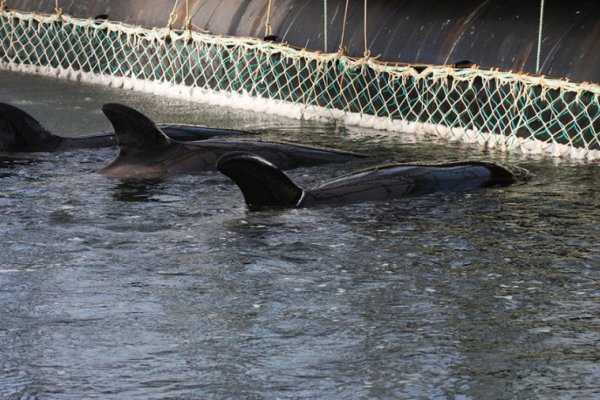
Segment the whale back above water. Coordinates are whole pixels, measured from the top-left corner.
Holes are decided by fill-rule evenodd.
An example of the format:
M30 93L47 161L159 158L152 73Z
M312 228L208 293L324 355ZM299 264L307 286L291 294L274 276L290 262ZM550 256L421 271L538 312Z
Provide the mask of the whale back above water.
M116 159L106 167L102 168L99 172L105 175L121 179L147 178L170 174L193 174L205 171L215 171L217 159L228 153L239 151L252 152L266 159L278 168L285 169L350 161L363 156L347 152L283 143L254 140L226 140L212 139L196 142L181 142L168 138L160 128L150 119L140 112L122 104L110 103L103 106L103 111L112 124L119 142L120 151Z
M75 137L62 137L51 132L32 116L20 108L4 103L0 103L0 151L17 153L18 152L50 152L75 149L108 147L117 145L117 139L113 131L106 131ZM216 137L232 137L251 133L245 131L230 129L214 128L197 125L183 124L161 124L157 127L169 137L178 141L196 141Z
M407 196L423 195L438 192L474 190L478 188L509 185L518 181L518 177L507 168L493 163L474 161L430 165L410 164L402 164L378 166L344 176L309 190L304 190L293 183L288 176L274 165L257 155L249 153L234 153L223 156L217 163L217 169L233 180L239 187L243 194L246 203L250 209L293 207L307 207L323 205L338 205L374 201L384 201Z
M406 196L412 196L425 195L438 192L460 192L474 190L480 188L511 185L517 181L516 176L505 167L488 162L472 161L440 164L404 164L377 166L339 178L314 188L305 196L304 205L308 206L314 204L345 204L369 201L383 201Z
M9 104L4 103L0 103L0 151L9 152L28 152L51 151L58 147L61 139L57 136L53 134L38 121L26 112Z

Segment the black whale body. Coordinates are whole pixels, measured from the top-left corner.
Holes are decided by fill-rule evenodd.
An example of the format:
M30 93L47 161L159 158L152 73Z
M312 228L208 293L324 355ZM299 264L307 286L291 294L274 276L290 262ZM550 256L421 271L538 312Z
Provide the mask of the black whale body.
M35 157L31 157L22 155L14 154L0 154L0 167L4 167L18 165L22 165L29 164L39 161Z
M193 174L205 171L216 171L216 162L222 156L230 152L241 151L251 152L260 155L279 168L285 169L326 164L347 162L362 156L352 153L283 143L251 140L225 140L209 139L197 142L179 142L168 137L148 117L136 110L121 104L112 103L103 105L102 110L112 124L118 139L120 151L116 159L98 172L105 175L121 179L147 178L171 174Z
M249 209L299 207L310 207L324 205L338 205L372 201L383 201L406 196L422 195L442 191L464 191L485 187L510 185L518 181L518 176L503 166L486 162L462 162L434 165L404 164L378 166L341 177L310 190L305 190L299 187L283 172L274 165L257 155L249 153L233 153L223 156L217 163L217 169L233 180L239 186ZM524 170L519 173L527 174Z
M0 103L0 151L7 152L51 152L76 149L109 147L118 145L115 133L109 131L71 138L63 137L53 134L31 115L17 107L4 103ZM170 138L180 141L193 141L202 140L216 136L221 137L240 135L248 132L229 129L213 128L195 125L177 124L160 124L160 129Z

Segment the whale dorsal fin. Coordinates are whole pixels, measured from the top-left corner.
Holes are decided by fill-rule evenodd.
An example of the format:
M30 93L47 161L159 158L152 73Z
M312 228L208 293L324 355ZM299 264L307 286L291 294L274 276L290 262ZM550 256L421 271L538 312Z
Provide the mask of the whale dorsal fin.
M223 155L217 162L216 166L218 170L233 180L238 186L242 192L247 206L253 209L283 207L292 207L298 205L303 195L304 191L291 181L289 177L275 166L263 158L252 153L240 152L234 152Z
M4 103L0 103L0 151L15 152L26 152L49 151L58 146L61 138L53 134L43 126L32 116L26 112L9 104Z
M130 150L146 151L159 150L168 147L171 141L167 135L149 118L140 112L134 109L124 105L115 103L107 103L102 106L102 110L113 126L116 135L118 140L121 152L126 152Z

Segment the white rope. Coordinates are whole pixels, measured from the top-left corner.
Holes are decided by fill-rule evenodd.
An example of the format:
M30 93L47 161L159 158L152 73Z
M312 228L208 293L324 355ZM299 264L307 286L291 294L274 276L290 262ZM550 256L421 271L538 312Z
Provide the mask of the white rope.
M537 48L536 69L536 73L539 74L540 72L541 48L541 47L543 36L543 32L542 34L543 29L544 7L545 0L541 0L540 7L539 27L538 30L538 44Z
M1 13L0 36L9 38L10 48L0 66L0 70L16 70L98 83L201 101L212 98L216 104L231 103L231 97L246 107L305 118L338 118L365 126L402 131L418 131L505 150L513 147L527 154L533 153L600 160L595 139L586 138L600 120L597 105L600 101L600 84L583 84L495 70L457 69L441 66L429 66L426 73L420 73L410 66L381 63L374 59L345 59L336 65L335 80L330 80L330 70L325 68L308 71L300 66L340 61L340 55L298 49L280 44L265 45L261 39L202 35L191 31L181 32L164 29L151 30L109 21L101 27L116 34L109 37L124 51L115 57L114 46L95 46L93 38L98 37L97 22L63 15L60 24L56 24L56 15L42 15L12 11ZM321 80L331 84L332 97L324 91L321 106L313 102ZM47 43L48 31L55 37L73 34L73 42ZM164 45L166 57L156 57L158 40L166 37L173 39ZM448 111L437 111L441 101L456 99ZM477 95L484 103L459 102ZM278 74L272 85L263 85L274 73ZM561 144L565 130L569 131L568 144ZM75 41L85 48L81 53L72 45ZM193 43L196 50L192 52L186 50L187 43ZM278 55L264 64L261 60L274 54ZM211 65L222 65L217 75ZM29 56L28 49L34 49L36 57ZM558 88L559 96L547 92ZM523 132L522 136L514 136L515 131Z
M169 16L169 18L167 24L167 28L170 29L171 29L173 24L176 20L178 15L177 15L176 11L179 0L176 0L173 8Z
M189 2L189 0L186 0L186 24L185 28L188 30L191 30L192 26L192 19L190 15Z
M272 5L272 0L268 0L267 19L266 18L265 31L265 37L270 36L272 36L272 30L270 22L271 17Z
M343 22L340 41L339 48L339 53L341 54L345 54L344 39L347 20L347 16L349 3L349 0L346 0L345 9L344 11Z
M324 20L323 24L324 28L324 52L328 52L328 5L327 0L324 0L324 9L323 16Z
M368 0L364 0L364 49L365 47L364 53L364 57L367 58L370 56L370 51L368 47L368 43L367 30L368 29L367 22L367 12Z
M55 0L55 11L58 16L60 16L62 13L62 8L60 8L59 4L59 0Z

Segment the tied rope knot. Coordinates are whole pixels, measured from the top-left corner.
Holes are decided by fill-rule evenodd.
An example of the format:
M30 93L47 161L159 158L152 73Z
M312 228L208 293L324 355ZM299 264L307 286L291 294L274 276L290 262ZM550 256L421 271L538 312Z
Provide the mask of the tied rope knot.
M270 21L271 20L272 6L272 0L268 1L267 9L267 13L265 25L265 37L269 37L273 36L272 29Z
M169 17L169 18L167 22L167 29L170 30L172 29L173 25L177 19L178 15L177 13L172 12Z
M63 11L59 4L59 1L57 0L55 2L55 12L58 19L61 19Z
M173 27L174 23L178 20L179 15L176 11L180 0L176 0L172 10L169 15L167 23L167 29L170 31ZM185 30L190 31L194 28L194 24L192 22L192 18L190 14L189 1L190 0L186 0L185 7L185 23L183 27Z

